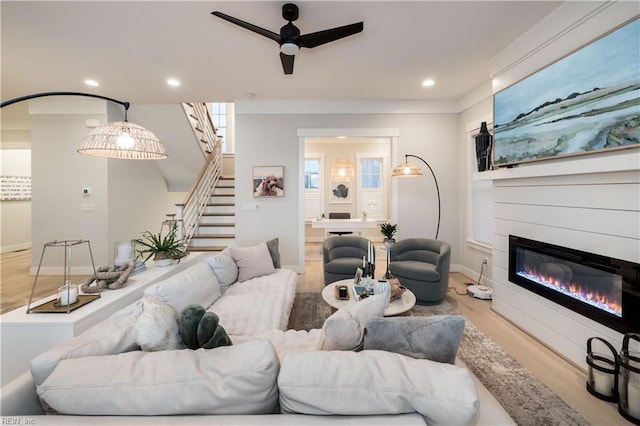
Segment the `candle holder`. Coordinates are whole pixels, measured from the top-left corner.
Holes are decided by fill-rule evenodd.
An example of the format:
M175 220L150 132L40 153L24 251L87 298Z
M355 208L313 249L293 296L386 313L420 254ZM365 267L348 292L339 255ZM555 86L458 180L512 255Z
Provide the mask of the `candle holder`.
M603 339L598 337L592 337L587 340L587 355L586 360L588 367L588 377L586 385L588 392L600 399L611 402L618 402L618 365L616 361L617 355L615 348L610 343ZM611 355L592 352L592 340L600 341L611 351Z
M637 425L640 425L640 352L634 351L629 349L629 343L632 339L640 342L640 334L633 333L629 333L624 336L622 348L618 360L618 367L619 371L618 382L618 388L619 398L618 411L624 418Z
M27 307L27 314L34 312L45 313L68 313L100 297L100 294L94 295L80 295L78 286L71 283L71 248L77 245L87 245L94 275L96 277L96 271L90 244L88 240L68 240L60 241L56 240L44 244L42 253L34 281ZM59 247L64 248L64 262L63 285L59 287L54 299L45 302L33 307L31 306L35 289L39 276L45 254L48 248Z

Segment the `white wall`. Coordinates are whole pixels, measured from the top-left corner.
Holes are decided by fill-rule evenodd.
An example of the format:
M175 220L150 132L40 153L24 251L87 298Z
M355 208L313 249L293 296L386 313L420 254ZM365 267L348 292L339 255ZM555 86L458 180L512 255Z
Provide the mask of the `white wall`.
M601 336L620 348L622 335L528 291L508 281L508 235L513 234L550 243L640 263L640 151L636 148L616 152L600 153L523 165L516 168L475 174L477 179L494 179L493 261L492 266L494 292L493 309L529 332L577 365L584 366L586 340L590 337ZM567 54L626 21L637 13L637 4L622 2L606 4L599 2L568 2L497 56L493 62L494 89L498 90ZM462 114L461 123L486 112L488 104L484 102ZM470 248L462 257L465 266L475 258ZM549 41L548 33L557 35Z
M31 200L16 200L14 201L0 201L0 215L2 218L1 225L0 240L1 252L14 251L31 248ZM7 141L3 133L3 147L0 154L1 167L0 168L0 174L8 176L26 176L31 177L31 149L4 149L5 143Z
M97 119L101 124L122 119L122 111L115 111L100 100L48 98L30 102L32 152L32 235L33 247L31 273L37 268L44 243L56 240L70 240L81 239L90 241L96 268L113 262L114 242L139 237L144 230L158 231L165 214L174 210L173 199L167 190L163 179L153 161L116 160L82 155L76 152L82 140L90 130L86 125L86 119ZM44 259L42 273L52 274L61 273L63 250L49 248ZM91 269L89 253L83 245L72 251L73 273L89 273ZM91 196L83 196L82 190L85 186L92 189ZM88 204L94 211L82 211Z
M247 107L242 103L236 104L236 237L239 244L248 244L279 236L283 263L303 271L303 261L300 257L298 245L304 228L299 224L300 188L302 181L299 170L300 146L297 135L298 129L311 129L334 128L359 129L398 128L400 135L396 154L402 161L404 153L418 155L429 162L437 176L442 197L442 221L439 238L451 243L453 250L452 263L457 263L459 234L458 218L460 214L458 195L459 185L458 171L456 165L459 160L458 147L456 143L458 119L457 114L415 113L379 113L365 113L333 114L331 107L323 112L297 113L286 111L276 114L267 112L273 110L266 103L263 114L252 100ZM435 186L427 170L423 179L406 179L394 184L399 202L397 222L399 226L398 238L419 237L431 237L435 235L437 219L437 202ZM280 199L253 199L251 189L251 168L255 165L285 165L286 195ZM260 203L260 210L255 212L241 210L242 202L256 202ZM312 111L304 102L290 104L293 111ZM392 158L393 165L399 158Z

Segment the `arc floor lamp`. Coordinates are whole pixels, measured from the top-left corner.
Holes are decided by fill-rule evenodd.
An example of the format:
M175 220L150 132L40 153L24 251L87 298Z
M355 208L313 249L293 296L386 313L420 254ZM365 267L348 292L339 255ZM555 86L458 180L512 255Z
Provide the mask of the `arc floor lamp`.
M124 121L113 122L103 126L98 127L85 137L81 146L77 151L82 154L103 157L125 159L146 159L151 160L167 158L166 148L152 132L136 124L129 123L127 119L127 113L130 103L99 95L79 92L44 92L24 96L5 101L0 104L0 109L19 102L42 97L55 96L79 96L97 98L120 104L124 107Z
M429 169L433 177L435 184L438 202L438 217L437 228L435 236L436 240L438 237L441 218L441 201L439 187L435 173L429 164L422 158L418 156L410 154L406 154L405 157L405 162L395 167L392 173L392 177L419 177L423 176L422 170L414 164L408 162L408 157L412 157L421 160Z

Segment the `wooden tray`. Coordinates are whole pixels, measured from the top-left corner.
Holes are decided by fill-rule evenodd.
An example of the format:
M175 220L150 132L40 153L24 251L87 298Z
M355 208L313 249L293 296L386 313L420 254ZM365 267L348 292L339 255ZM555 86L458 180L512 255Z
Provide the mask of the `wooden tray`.
M41 313L65 313L73 311L101 297L97 295L78 295L78 300L74 303L69 306L66 305L62 306L57 304L59 300L54 299L37 306L30 308L28 312L30 313L34 312Z

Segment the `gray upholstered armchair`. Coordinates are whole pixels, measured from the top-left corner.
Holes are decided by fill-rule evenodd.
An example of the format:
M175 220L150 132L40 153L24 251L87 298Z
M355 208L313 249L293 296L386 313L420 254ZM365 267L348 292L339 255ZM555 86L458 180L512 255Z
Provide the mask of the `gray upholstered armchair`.
M356 236L327 237L323 243L323 260L324 282L325 286L333 282L345 279L354 278L357 267L362 268L363 258L367 256L369 240L365 238ZM375 263L375 250L373 250L374 254L372 261Z
M390 257L389 270L391 274L399 280L402 285L414 293L418 302L424 304L440 304L447 294L450 264L450 246L445 242L437 240L421 238L410 238L398 242L390 247L389 252Z

